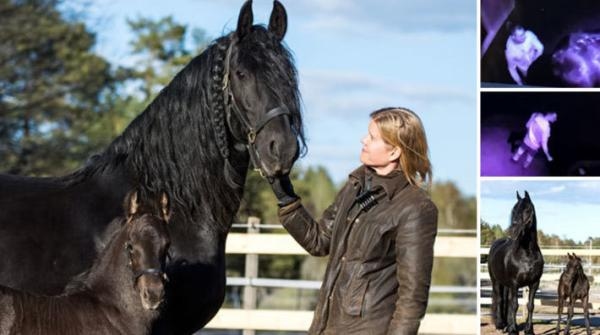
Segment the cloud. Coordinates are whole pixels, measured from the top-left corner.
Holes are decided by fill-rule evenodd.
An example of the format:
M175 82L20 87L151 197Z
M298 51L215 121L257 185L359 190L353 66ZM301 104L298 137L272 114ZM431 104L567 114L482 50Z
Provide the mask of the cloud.
M365 32L372 33L376 31L383 32L392 30L405 32L422 31L444 31L471 30L475 29L476 6L474 2L468 1L437 1L433 0L407 1L373 0L369 1L353 0L346 1L338 0L328 1L310 0L284 3L290 13L298 12L307 18L306 25L316 30L325 29L336 29L342 31L351 31L355 33Z
M445 103L472 104L473 100L472 94L461 88L446 86L439 86L432 84L408 84L398 83L393 80L369 74L331 71L314 71L306 70L301 73L300 88L303 93L304 101L311 104L311 109L326 110L329 114L348 116L348 112L363 114L376 106L395 105L399 101L411 106L429 104L441 101Z

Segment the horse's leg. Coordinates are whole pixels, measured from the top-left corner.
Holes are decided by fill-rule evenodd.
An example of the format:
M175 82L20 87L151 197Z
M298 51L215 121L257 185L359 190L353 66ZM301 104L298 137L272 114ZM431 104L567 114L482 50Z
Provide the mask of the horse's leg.
M518 308L518 288L506 287L504 289L508 291L508 298L506 302L507 308L508 310L506 315L508 324L508 326L506 330L510 335L514 335L518 334L517 324L516 319L516 315Z
M505 326L503 327L505 330L509 322L508 320L509 298L509 288L505 286L501 286L502 301L500 313L502 324Z
M589 298L589 294L590 293L586 294L582 300L583 305L584 309L584 317L586 328L587 335L591 335L589 316L589 309L588 302Z
M492 316L496 329L503 330L506 326L505 312L504 304L505 306L504 294L505 288L500 284L492 279L492 304L491 308Z
M558 318L556 330L556 334L559 334L560 332L560 327L562 310L563 310L564 299L560 294L558 297Z
M533 327L533 321L532 323L534 305L535 295L540 283L539 280L538 281L533 283L534 284L529 285L529 290L527 308L527 312L528 312L526 324L524 331L526 335L532 335L534 334Z
M568 316L564 334L569 334L570 332L570 326L574 312L574 310L575 298L574 300L571 293L571 296L569 297Z

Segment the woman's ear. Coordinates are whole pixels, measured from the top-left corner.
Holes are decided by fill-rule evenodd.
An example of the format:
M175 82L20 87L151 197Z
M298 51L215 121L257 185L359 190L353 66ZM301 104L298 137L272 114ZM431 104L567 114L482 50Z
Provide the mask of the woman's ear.
M398 160L401 154L401 149L398 147L394 147L390 152L389 161L394 161Z

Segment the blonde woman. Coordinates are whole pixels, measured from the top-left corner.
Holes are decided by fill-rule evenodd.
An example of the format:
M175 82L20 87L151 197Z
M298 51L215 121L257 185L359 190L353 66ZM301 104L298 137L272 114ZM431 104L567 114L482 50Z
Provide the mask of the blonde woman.
M330 256L309 334L416 334L427 306L433 259L433 247L437 229L437 210L424 189L431 184L431 169L425 132L419 117L410 110L403 108L385 108L372 112L367 134L362 140L360 159L363 165L352 172L333 203L318 220L313 219L294 192L288 177L284 176L273 181L272 188L278 200L280 221L287 230L312 256Z

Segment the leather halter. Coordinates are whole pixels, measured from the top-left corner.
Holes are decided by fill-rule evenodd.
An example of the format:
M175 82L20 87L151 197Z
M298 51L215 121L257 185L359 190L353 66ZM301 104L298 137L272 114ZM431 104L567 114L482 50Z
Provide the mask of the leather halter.
M237 104L231 89L230 80L230 66L232 50L237 41L236 37L233 37L226 52L224 63L224 71L222 83L222 87L227 124L231 133L237 140L245 145L249 153L251 161L255 171L259 172L262 177L266 179L266 175L262 169L260 162L261 162L259 153L255 145L256 136L268 123L277 117L282 116L286 118L289 124L289 118L291 114L288 108L282 105L274 108L270 110L265 114L253 125L251 123L241 111ZM236 137L231 125L232 109L238 119L246 129L246 140Z
M161 268L147 268L134 272L132 277L134 285L135 285L140 277L144 275L151 275L160 278L164 282L168 282L169 280L167 275L165 271ZM128 239L125 243L125 250L127 251L127 255L129 259L129 264L131 268L131 258L132 246ZM167 253L167 258L171 258L168 252ZM129 222L126 223L129 224Z

